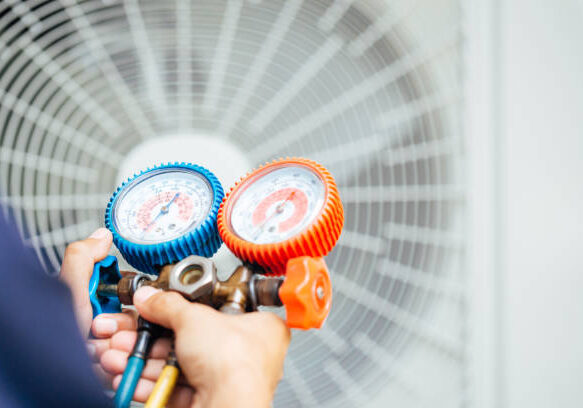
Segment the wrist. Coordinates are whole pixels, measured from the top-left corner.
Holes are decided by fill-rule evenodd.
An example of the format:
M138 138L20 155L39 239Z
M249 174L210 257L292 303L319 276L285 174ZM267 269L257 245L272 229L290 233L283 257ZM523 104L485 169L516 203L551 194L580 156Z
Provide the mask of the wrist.
M202 406L213 408L218 408L233 407L235 401L238 408L270 408L275 389L265 382L265 376L260 373L252 373L247 370L235 370L225 374L212 390L208 390L205 394L199 396L205 401Z

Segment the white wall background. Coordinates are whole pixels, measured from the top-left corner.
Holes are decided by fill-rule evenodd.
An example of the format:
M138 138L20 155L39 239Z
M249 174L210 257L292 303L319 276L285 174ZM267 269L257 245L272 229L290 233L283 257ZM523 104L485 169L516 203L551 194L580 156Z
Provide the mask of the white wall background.
M502 236L505 240L502 248L504 301L501 342L505 363L505 384L502 402L509 407L571 407L583 405L583 45L583 2L576 0L508 0L499 2L500 68L499 114L501 183Z

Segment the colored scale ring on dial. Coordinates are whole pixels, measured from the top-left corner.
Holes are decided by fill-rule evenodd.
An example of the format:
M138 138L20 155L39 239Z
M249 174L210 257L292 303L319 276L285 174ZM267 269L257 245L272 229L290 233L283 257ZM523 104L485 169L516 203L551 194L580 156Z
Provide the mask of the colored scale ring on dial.
M302 256L321 257L327 255L336 243L340 235L344 221L343 210L336 184L330 173L321 165L313 161L301 158L282 159L263 165L239 181L225 197L218 212L218 228L222 239L232 252L244 261L261 266L267 274L278 275L285 274L286 263L290 259ZM282 175L283 181L278 181L278 172Z

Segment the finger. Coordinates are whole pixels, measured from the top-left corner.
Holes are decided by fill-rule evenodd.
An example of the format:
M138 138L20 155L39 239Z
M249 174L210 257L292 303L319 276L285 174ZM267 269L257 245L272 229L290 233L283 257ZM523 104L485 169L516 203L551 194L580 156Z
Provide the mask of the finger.
M104 370L111 374L116 375L124 372L128 359L129 353L117 350L108 350L103 355L100 362ZM152 380L156 380L160 374L165 364L165 359L151 359L150 357L147 361L141 375L144 378Z
M138 334L134 331L120 331L110 338L110 348L130 353L133 348ZM155 359L159 358L162 359L166 359L171 348L172 340L168 338L161 338L156 340L150 352L149 357Z
M123 373L127 364L127 360L130 352L121 352L123 351L108 349L110 350L105 351L101 357L99 362L105 371L113 375L115 375Z
M129 353L124 352L117 350L109 350L105 352L100 361L102 367L104 371L112 375L117 375L123 373L127 364ZM141 377L149 380L156 381L166 363L166 359L157 359L149 358L147 361L143 371ZM188 384L186 378L182 375L178 377L178 384Z
M110 339L91 339L87 341L87 348L90 356L93 362L99 362L102 355L106 350L110 349Z
M128 311L129 312L117 313L106 313L98 315L92 322L91 333L98 338L103 338L110 337L118 331L127 330L136 330L137 326L137 321L134 315Z
M137 290L134 296L134 304L140 315L146 319L152 322L177 331L183 323L185 317L191 321L201 321L208 320L209 314L213 312L218 313L211 308L203 305L189 302L183 297L177 293L173 292L162 291L149 286L143 286Z
M177 385L167 407L176 408L188 407L195 392L189 386L181 385ZM146 402L154 387L155 381L140 379L137 384L133 399L138 402ZM118 388L123 376L119 375L113 379L112 385L114 390Z
M112 243L112 234L107 228L99 228L88 238L84 240L74 242L68 245L66 249L61 270L61 277L69 283L82 278L88 282L93 269L94 264L104 259L107 255ZM85 266L89 266L89 269L85 268L79 268Z
M141 377L136 386L132 400L139 402L145 402L151 393L154 387L155 381L148 380ZM118 391L117 390L121 381L122 377L123 376L119 375L114 378L112 384L114 390Z

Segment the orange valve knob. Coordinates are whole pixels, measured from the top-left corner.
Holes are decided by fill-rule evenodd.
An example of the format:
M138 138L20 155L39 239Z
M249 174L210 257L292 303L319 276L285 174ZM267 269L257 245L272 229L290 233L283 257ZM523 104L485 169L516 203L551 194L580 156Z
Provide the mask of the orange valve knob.
M329 275L324 259L305 256L291 259L287 263L285 279L279 290L279 296L286 309L286 318L288 327L306 330L313 328L320 328L329 314L332 300L332 287Z

